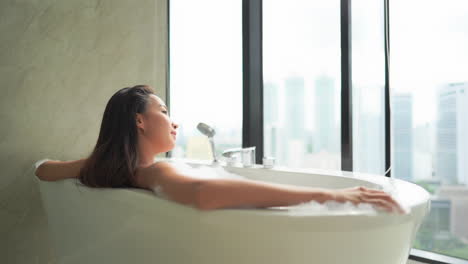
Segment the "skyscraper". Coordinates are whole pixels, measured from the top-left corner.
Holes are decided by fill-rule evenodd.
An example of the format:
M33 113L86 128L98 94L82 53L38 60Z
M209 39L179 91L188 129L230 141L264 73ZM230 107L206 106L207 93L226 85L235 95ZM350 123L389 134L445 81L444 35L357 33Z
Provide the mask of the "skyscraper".
M368 173L383 174L385 171L384 157L385 153L384 122L384 117L383 112L384 104L383 87L375 86L355 86L353 88L353 140L354 144L353 151L353 167L355 171Z
M285 80L285 95L286 99L285 104L285 126L288 131L287 135L289 139L302 140L304 135L305 128L304 124L305 118L304 100L305 101L304 81L304 77L290 77Z
M287 164L293 167L301 167L305 151L305 142L304 138L305 132L305 110L304 106L305 100L304 79L303 77L293 76L295 77L290 77L285 80L285 124L284 131L287 142L285 148L287 152Z
M275 123L278 122L278 112L279 96L278 85L275 84L270 82L265 82L264 85L264 93L263 91L264 97L264 122L266 125L270 125Z
M327 76L319 76L315 82L315 99L314 114L316 122L314 128L316 137L315 142L314 151L319 151L324 150L328 152L337 152L339 145L339 132L335 125L335 112L337 108L335 101L335 93L334 79Z
M468 134L468 83L451 83L440 87L438 94L436 136L436 176L445 184L468 184L468 166L467 162L468 156L468 142L467 138Z
M392 145L393 152L392 161L392 176L409 181L413 181L413 142L412 133L413 113L412 109L413 99L411 94L397 94L392 96L391 110L392 112L392 128L393 132Z
M435 122L426 122L426 123L417 125L413 129L413 134L414 138L413 143L413 159L415 166L413 172L413 181L428 180L433 180L434 170L435 144Z
M279 138L278 139L279 119L278 112L279 104L279 96L278 85L267 81L264 85L264 148L264 152L265 156L273 156L278 158L279 153L278 153L280 142L278 142Z

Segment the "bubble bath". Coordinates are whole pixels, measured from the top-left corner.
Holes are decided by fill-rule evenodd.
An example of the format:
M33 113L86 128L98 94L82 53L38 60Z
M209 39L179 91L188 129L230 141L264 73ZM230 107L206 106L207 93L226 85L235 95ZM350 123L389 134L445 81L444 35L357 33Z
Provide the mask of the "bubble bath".
M270 208L280 210L286 210L291 215L364 215L374 215L387 212L382 208L369 203L360 203L356 205L350 202L339 202L331 200L320 203L311 199L311 201L288 206L284 206L268 207ZM182 173L195 178L204 179L247 179L246 177L226 171L222 166L214 167L205 166L193 167L182 161L171 160L170 162ZM383 186L381 190L391 195L393 199L397 201L400 205L404 205L400 201L398 194L391 180L391 183ZM161 186L157 186L152 189L155 195L161 198L169 200L169 197L164 192ZM410 208L403 206L402 207L406 214L410 213ZM250 209L256 209L252 206L245 206L237 208Z

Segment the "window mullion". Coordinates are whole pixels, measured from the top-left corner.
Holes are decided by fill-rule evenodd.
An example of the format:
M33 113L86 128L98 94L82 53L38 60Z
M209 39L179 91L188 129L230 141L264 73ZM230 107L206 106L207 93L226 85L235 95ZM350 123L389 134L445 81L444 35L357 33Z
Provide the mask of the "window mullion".
M341 167L343 171L353 171L353 135L352 131L353 127L352 97L352 83L351 78L352 74L351 67L352 63L351 28L351 0L341 0L341 80L341 151L342 165Z

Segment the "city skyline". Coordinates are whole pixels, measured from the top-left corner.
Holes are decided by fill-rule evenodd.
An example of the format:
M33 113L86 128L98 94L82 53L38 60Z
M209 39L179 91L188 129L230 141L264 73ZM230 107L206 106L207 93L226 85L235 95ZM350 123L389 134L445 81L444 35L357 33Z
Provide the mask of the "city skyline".
M336 108L333 90L335 86L327 84L335 82L328 76L318 76L314 86L310 87L305 87L304 79L294 75L280 83L265 83L265 102L264 106L265 118L265 155L275 156L280 164L287 165L291 163L299 167L306 167L310 164L315 164L312 159L321 159L316 153L320 151L320 145L326 144L323 155L335 155L330 159L338 159L332 169L338 169L341 157L339 153L339 133L335 137L333 148L330 143L325 143L334 132L339 132L339 127L334 124L333 118L315 119L316 125L325 120L330 124L320 125L325 128L319 131L304 126L306 119L311 117L310 113L323 116L335 116L334 111L328 111L320 104L306 105L305 90L312 90L307 94L322 98L322 102L331 109ZM392 94L392 171L397 177L411 181L437 178L439 173L435 170L440 162L434 153L436 142L435 138L436 120L419 125L412 121L414 95L410 94ZM355 147L355 166L357 171L372 173L383 174L383 158L375 160L377 155L383 157L384 145L383 147L382 118L372 114L365 103L366 94L355 88L357 92L354 102L366 108L363 114L356 112L356 122L362 122L364 126L354 137L362 144ZM235 129L225 128L220 129L216 141L225 143L231 146L241 145L242 130L239 126ZM293 118L286 119L286 123L280 123L278 107L281 93L284 89L295 92L281 99L286 100L284 107L289 110L284 114ZM201 135L194 127L190 133L179 133L178 145L186 143L188 138ZM456 181L466 184L466 176ZM452 175L465 175L461 171ZM384 99L377 93L375 98ZM411 138L416 133L415 141ZM373 139L374 144L367 144ZM447 87L452 84L447 84L441 87ZM291 128L289 133L285 127ZM320 108L324 111L316 111ZM324 89L327 93L323 94Z
M242 22L241 5L231 0L222 4L216 1L205 0L196 2L172 1L171 30L170 38L171 76L184 76L184 78L171 78L171 86L178 101L172 104L190 105L192 100L201 94L217 96L227 96L232 99L222 104L211 102L211 109L221 109L225 107L241 111L242 89ZM392 40L392 59L391 70L392 74L391 91L399 93L411 92L415 96L413 119L416 126L435 118L435 111L428 102L436 99L435 89L426 89L451 82L466 81L466 64L468 53L458 52L465 49L468 42L468 35L462 22L468 2L460 0L451 0L456 4L440 7L439 3L430 1L425 4L425 11L420 14L420 19L408 21L404 19L392 19L391 34L398 34ZM334 1L322 2L293 0L293 2L266 2L264 8L264 70L265 82L277 82L293 75L304 76L307 87L308 76L328 75L334 77L340 83L339 11L339 3ZM375 48L360 44L369 41L368 37L376 34L375 25L364 22L370 19L381 22L381 15L371 12L373 17L353 16L353 23L357 28L353 37L356 49L356 55L363 56L367 54L383 54L383 47ZM375 85L382 81L381 72L376 72L377 67L368 59L361 60L355 59L352 66L356 69L353 79L360 85ZM176 122L195 125L194 119L202 117L206 121L225 127L231 124L221 115L212 115L209 110L193 109L190 113L179 109L172 114ZM394 1L391 8L393 13L401 13L405 17L412 17L404 11L419 6L419 2ZM191 11L200 5L207 5L220 11L201 18ZM212 32L201 28L209 28L221 34L212 45L201 40L203 36ZM421 32L425 45L421 47L420 42L404 41L412 38L416 28ZM287 48L288 56L279 55L281 60L268 55ZM353 7L354 12L370 7L359 1ZM210 69L211 75L200 75L195 68ZM431 61L438 61L436 65L430 63L420 63L427 60L427 54L431 54ZM437 65L451 65L450 70L440 70ZM242 117L233 115L230 119L235 119L238 124ZM445 47L442 52L430 52L441 47ZM322 25L326 23L328 27L312 27L309 25ZM428 16L437 15L441 19L435 20ZM291 23L295 25L294 31L289 30ZM208 61L204 54L211 54ZM377 3L371 7L378 10ZM176 19L181 15L186 19ZM219 23L211 23L215 18ZM311 18L310 12L316 15ZM221 94L216 90L223 90Z
M391 40L388 72L385 68L384 9L383 2L357 0L351 7L351 21L353 124L353 169L358 172L383 174L385 169L384 88L388 76L390 90L392 129L392 177L410 180L432 193L434 209L417 235L415 248L467 258L468 232L466 225L466 193L457 198L459 191L451 185L461 184L465 190L468 183L467 166L468 148L466 139L468 120L468 102L456 103L458 110L453 112L450 103L440 108L441 99L438 88L445 89L454 83L467 82L468 42L468 2L464 0L436 1L414 1L394 0L389 7L390 18L389 33ZM264 1L262 8L262 75L264 82L264 155L274 156L281 165L341 170L340 130L341 122L340 100L341 92L340 1L327 1L292 0L288 1ZM170 57L171 115L181 128L177 144L178 154L211 159L208 141L196 129L197 122L205 122L216 128L215 140L218 151L242 144L243 91L242 36L242 4L238 1L201 0L196 2L184 1L171 1L170 18ZM218 11L201 16L192 10L203 7ZM319 77L324 77L323 87L330 88L317 89Z

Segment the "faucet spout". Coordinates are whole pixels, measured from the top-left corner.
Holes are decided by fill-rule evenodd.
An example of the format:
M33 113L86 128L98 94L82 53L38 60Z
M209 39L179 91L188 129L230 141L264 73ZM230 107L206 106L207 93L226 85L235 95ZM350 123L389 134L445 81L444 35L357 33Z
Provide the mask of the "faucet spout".
M252 167L255 163L255 146L251 147L243 148L233 148L226 150L222 153L222 156L228 158L226 159L230 159L236 154L240 154L241 156L242 163L244 167Z

